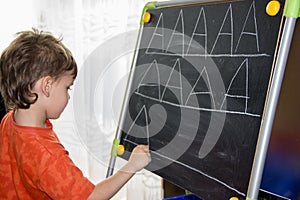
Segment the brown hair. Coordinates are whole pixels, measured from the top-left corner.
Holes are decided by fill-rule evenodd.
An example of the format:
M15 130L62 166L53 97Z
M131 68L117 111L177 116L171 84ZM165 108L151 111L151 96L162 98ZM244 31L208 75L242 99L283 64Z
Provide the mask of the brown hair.
M31 104L35 103L38 97L36 93L32 93L31 90L37 81L41 78L46 76L50 76L56 80L60 78L66 71L71 71L75 78L77 74L77 65L70 51L62 44L61 40L54 37L49 33L44 32L34 29L31 31L26 31L17 33L18 37L12 41L10 45L4 50L0 58L0 90L4 100L7 110L14 110L20 108L25 109L29 108Z

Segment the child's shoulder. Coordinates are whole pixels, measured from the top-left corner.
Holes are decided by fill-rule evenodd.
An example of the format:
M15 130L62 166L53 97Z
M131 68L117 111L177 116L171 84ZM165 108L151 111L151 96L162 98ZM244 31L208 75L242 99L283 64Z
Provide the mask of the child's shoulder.
M18 152L23 153L27 152L28 153L35 153L42 152L46 153L55 154L57 149L62 148L58 138L55 132L53 131L52 124L47 119L47 127L45 128L29 126L22 126L15 123L13 119L13 112L11 111L5 115L1 123L1 132L6 135L10 143L14 144L15 147Z

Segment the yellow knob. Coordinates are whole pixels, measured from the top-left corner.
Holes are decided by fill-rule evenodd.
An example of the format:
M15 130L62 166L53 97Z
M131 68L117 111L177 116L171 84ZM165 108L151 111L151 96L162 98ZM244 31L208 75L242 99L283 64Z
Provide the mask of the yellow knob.
M270 16L274 16L277 15L278 11L279 13L280 7L280 2L276 0L274 0L270 1L267 5L266 9L266 13Z
M124 154L125 149L123 145L118 145L117 148L117 154L120 156Z
M232 197L228 200L240 200L236 197Z
M149 12L145 12L143 18L145 23L149 23L151 18L151 14Z

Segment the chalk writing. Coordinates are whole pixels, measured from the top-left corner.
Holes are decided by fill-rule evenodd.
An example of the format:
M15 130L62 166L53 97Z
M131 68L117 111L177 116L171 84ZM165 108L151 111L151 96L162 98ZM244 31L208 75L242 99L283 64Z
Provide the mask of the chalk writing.
M230 84L223 98L222 103L219 107L216 107L214 96L215 91L212 90L211 85L211 81L208 74L205 66L203 66L203 70L199 73L197 80L192 87L192 89L188 94L184 96L183 91L185 89L182 85L182 77L180 63L180 58L176 59L176 60L168 77L162 76L160 75L160 71L156 60L153 61L149 66L138 85L137 89L136 94L155 101L159 103L165 103L177 107L198 110L216 112L235 114L242 115L246 115L256 117L260 117L260 114L252 113L248 112L248 99L250 98L248 95L248 86L249 88L248 79L248 59L245 59L237 69L230 82ZM241 67L245 68L244 80L245 88L245 94L244 96L232 94L230 92L231 86L235 79L238 74L242 72ZM193 95L204 95L203 94L210 95L212 102L212 108L205 108L189 104L189 98ZM227 98L245 99L244 107L244 111L230 110L225 110L224 107ZM178 90L179 98L179 104L178 104L164 100L165 91L170 88ZM140 92L140 88L144 87L158 87L157 98L150 96L146 93L144 94ZM195 91L195 87L196 87L200 79L205 79L208 87L208 91L204 92L199 92ZM143 82L145 78L148 74L154 70L155 74L152 73L151 79L155 79L151 84ZM167 82L163 87L162 96L159 90L162 88L157 86L163 86L163 82ZM179 72L179 74L174 75L175 70ZM173 86L171 83L173 78ZM163 79L166 78L166 80Z
M207 45L209 35L207 26L206 15L204 7L200 7L200 9L190 41L186 43L185 34L186 36L185 30L184 15L183 10L180 10L175 24L171 36L166 36L164 30L165 30L163 13L160 14L157 24L146 51L147 54L157 54L173 56L179 56L183 57L188 56L200 56L221 57L252 57L269 56L268 54L260 52L259 39L257 27L255 4L253 0L244 21L242 30L238 36L238 40L236 45L234 48L234 18L231 4L229 4L218 33L209 52ZM192 45L196 38L197 37L203 37L205 41L204 52L195 53L191 52ZM242 41L243 40L247 41L249 46L248 51L252 53L243 53L239 47ZM216 52L215 47L221 43L223 48L220 50L225 52ZM179 44L180 48L177 48L177 52L172 51L172 53L168 52L172 46L178 46ZM255 42L249 44L249 37L251 37ZM162 51L152 51L151 48L159 49ZM168 41L168 45L164 48L165 41ZM157 44L161 44L158 47ZM233 53L233 48L235 49ZM229 37L229 40L226 38Z
M143 25L138 51L134 64L128 99L122 124L122 141L129 150L138 144L149 144L154 161L147 167L163 177L189 190L207 200L220 199L229 199L234 195L244 200L247 190L258 136L271 74L280 22L280 16L271 18L265 14L264 6L267 0L244 0L240 1L222 2L165 7L149 10L152 17L150 22ZM174 172L183 175L173 176Z

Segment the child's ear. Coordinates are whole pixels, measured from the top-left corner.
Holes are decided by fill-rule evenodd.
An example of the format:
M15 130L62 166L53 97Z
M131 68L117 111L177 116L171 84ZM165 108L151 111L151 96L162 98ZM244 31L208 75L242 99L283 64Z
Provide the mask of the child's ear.
M53 82L53 78L49 76L45 76L47 77L43 77L41 87L43 94L48 97L50 96L50 92Z

